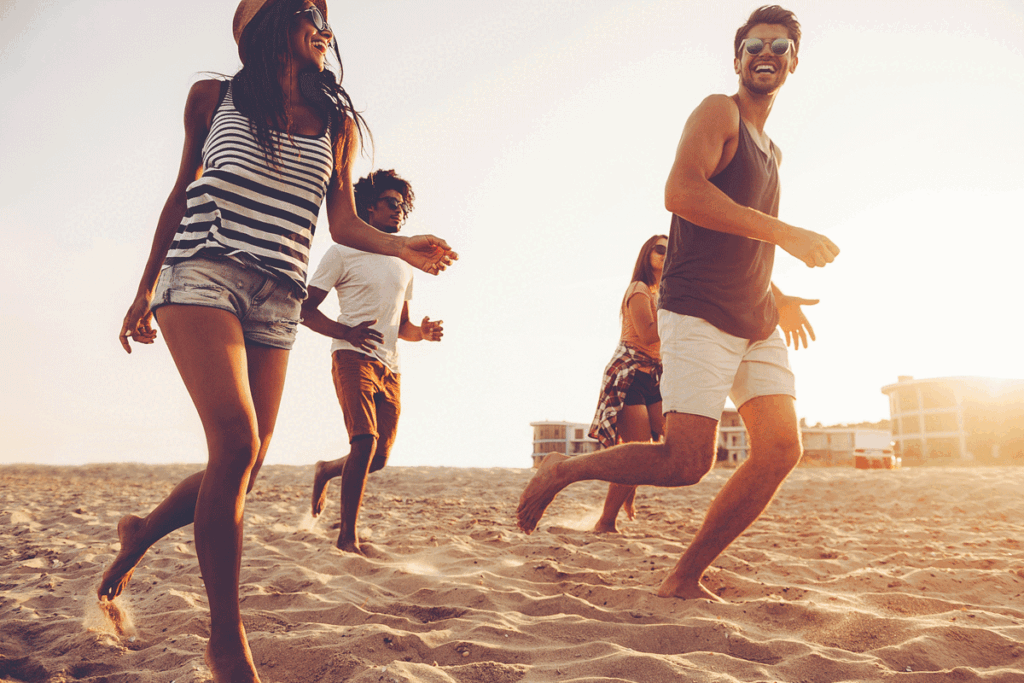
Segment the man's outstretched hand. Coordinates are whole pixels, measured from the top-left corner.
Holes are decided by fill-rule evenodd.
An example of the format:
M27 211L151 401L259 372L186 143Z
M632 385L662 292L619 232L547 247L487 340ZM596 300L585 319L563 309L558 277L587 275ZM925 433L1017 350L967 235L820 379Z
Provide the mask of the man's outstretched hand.
M802 311L801 306L819 304L818 298L813 300L781 295L776 297L776 303L779 313L779 326L785 335L787 346L792 345L793 349L797 350L802 342L804 349L808 346L808 334L813 342L815 338L813 328Z

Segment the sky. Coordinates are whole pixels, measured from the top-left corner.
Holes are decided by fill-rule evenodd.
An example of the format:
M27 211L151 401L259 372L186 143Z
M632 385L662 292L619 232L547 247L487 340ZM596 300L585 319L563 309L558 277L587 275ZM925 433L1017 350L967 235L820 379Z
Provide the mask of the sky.
M669 229L663 187L685 119L707 94L736 92L731 39L757 2L660 0L520 0L502 3L474 0L333 1L328 12L344 62L344 85L369 123L375 141L355 169L393 168L412 182L418 199L404 231L441 235L461 254L458 264L438 277L417 274L411 315L444 320L443 343L401 343L403 411L391 464L401 466L530 467L532 420L591 421L604 368L618 342L620 301L642 242ZM780 93L765 129L784 153L780 219L828 235L843 250L833 265L811 270L779 249L773 279L785 293L822 301L806 310L818 340L790 355L797 380L797 413L813 425L888 419L888 402L880 389L902 375L1022 378L1019 259L1024 246L1024 139L1019 132L1024 100L1024 2L1016 1L901 3L800 1L788 3L803 25L799 66ZM199 420L162 341L126 355L116 340L181 157L183 103L191 83L209 73L233 74L239 66L231 32L232 0L178 0L141 6L124 0L0 0L0 230L9 246L0 257L0 358L0 463L205 462L205 446ZM303 328L296 343L268 464L303 465L347 453L347 435L330 379L329 340ZM322 213L311 269L332 242Z

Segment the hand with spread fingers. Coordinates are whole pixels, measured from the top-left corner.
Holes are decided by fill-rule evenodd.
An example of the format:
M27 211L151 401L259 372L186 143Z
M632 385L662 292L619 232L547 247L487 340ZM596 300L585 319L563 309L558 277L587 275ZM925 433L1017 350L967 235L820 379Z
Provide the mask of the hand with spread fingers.
M399 256L409 264L429 274L436 275L445 269L458 259L458 254L452 250L444 240L432 235L418 235L407 238Z
M785 335L787 347L791 345L794 350L799 349L801 342L804 348L808 347L808 334L812 341L816 339L813 329L803 312L800 306L813 305L820 303L818 299L805 299L781 294L776 296L776 305L779 312L779 326Z
M383 342L383 335L371 326L376 324L377 320L363 321L352 327L348 327L343 339L354 346L369 353L373 352L377 345Z
M423 340L437 342L441 341L443 334L443 320L431 321L428 317L424 317L420 326Z

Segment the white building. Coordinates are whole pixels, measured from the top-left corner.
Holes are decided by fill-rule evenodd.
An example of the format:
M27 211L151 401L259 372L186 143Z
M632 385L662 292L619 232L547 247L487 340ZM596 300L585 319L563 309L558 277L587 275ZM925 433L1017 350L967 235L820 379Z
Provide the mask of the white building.
M559 421L530 422L533 429L533 468L539 467L540 461L549 453L556 452L568 455L577 455L596 451L599 447L599 442L588 435L590 424L574 423Z
M905 463L920 463L938 459L975 460L997 464L1019 463L1024 461L1024 380L996 379L970 376L921 379L901 375L896 384L886 386L881 389L889 398L896 455L902 457Z

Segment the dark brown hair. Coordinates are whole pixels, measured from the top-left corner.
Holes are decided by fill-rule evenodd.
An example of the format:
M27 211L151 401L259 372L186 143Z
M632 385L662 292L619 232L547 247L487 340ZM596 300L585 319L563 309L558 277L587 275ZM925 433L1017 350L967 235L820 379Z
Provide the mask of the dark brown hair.
M654 235L645 242L641 249L635 265L631 280L631 282L637 281L642 282L650 286L657 284L655 280L655 275L650 264L650 256L653 251L655 246L660 239L667 239L667 235Z
M256 140L272 165L276 165L279 151L275 145L271 130L286 130L288 124L283 92L278 81L278 70L290 51L290 33L296 14L304 6L304 0L279 0L270 4L257 14L241 36L241 47L246 57L245 63L232 79L234 103L240 112L250 120ZM352 144L360 144L369 131L362 117L355 109L348 94L341 85L343 69L336 38L333 43L339 71L337 75L329 70L305 69L299 73L300 91L306 101L319 110L334 140L343 143L335 150L336 166L339 170L344 157L342 148ZM347 131L354 132L356 140L348 140Z
M746 38L746 34L757 24L771 24L784 26L787 30L788 36L794 43L794 54L798 53L801 35L800 25L794 13L777 5L765 5L753 11L745 24L737 30L734 41L734 55L738 56L742 42Z

